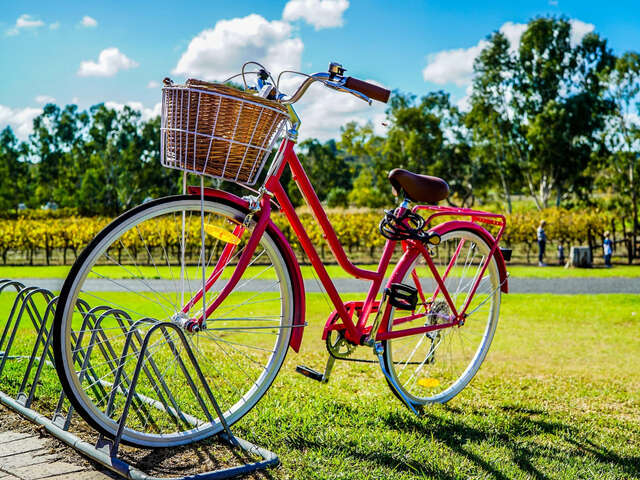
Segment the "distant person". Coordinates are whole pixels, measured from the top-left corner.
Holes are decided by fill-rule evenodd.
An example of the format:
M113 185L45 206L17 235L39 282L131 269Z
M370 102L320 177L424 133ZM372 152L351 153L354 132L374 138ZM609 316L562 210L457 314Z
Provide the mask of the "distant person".
M564 248L562 244L558 245L558 264L561 266L565 265L565 259Z
M610 232L605 230L604 235L603 245L604 259L606 268L611 268L612 266L611 261L613 244L610 238Z
M545 220L541 220L538 228L537 229L537 239L539 251L538 261L538 266L543 267L548 266L544 262L544 258L546 243L547 238L544 229L546 222Z

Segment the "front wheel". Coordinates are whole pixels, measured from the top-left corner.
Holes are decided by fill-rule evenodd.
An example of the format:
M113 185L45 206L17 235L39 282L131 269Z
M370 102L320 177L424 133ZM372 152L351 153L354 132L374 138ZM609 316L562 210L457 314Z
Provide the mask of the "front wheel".
M233 271L253 231L253 223L242 226L248 212L234 204L216 200L204 200L204 257L202 253L201 197L187 195L159 199L131 210L109 224L79 256L63 286L56 311L53 340L56 365L64 389L74 407L89 424L105 435L114 437L134 373L144 338L158 322L180 323L201 316L204 301L189 302L202 286L203 269L207 278L215 268L223 268L222 273L205 296L209 306ZM196 361L227 422L231 425L245 415L267 391L283 363L288 347L294 315L293 285L278 238L267 229L236 287L207 320L207 328L196 333L183 332ZM213 405L177 331L170 327L153 328L144 359L122 439L127 444L144 447L166 447L189 443L212 435L223 429ZM131 344L126 355L122 355L128 332L131 336ZM237 240L238 244L224 257L225 247ZM121 362L123 366L121 376L117 372Z
M416 405L446 402L455 396L471 381L486 356L497 326L501 296L499 275L495 256L489 257L490 247L484 239L472 230L456 229L442 234L439 246L429 246L433 262L444 283L457 310L461 310L483 265L489 263L467 310L468 315L463 325L450 327L419 334L400 337L385 341L385 367L404 395ZM418 327L446 323L451 313L450 308L434 279L423 255L413 249L413 254L405 255L403 263L398 266L399 277L403 283L416 287L419 292L417 309L413 312L392 310L387 330L393 332Z

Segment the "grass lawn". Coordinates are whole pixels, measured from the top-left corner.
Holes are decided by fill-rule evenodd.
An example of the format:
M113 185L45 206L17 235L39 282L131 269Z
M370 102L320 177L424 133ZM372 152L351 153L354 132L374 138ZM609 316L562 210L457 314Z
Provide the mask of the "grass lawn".
M309 294L307 322L301 353L290 352L283 368L267 395L234 429L237 434L277 452L283 464L267 474L271 478L409 479L424 478L620 479L640 478L640 297L636 295L503 295L501 319L490 353L473 383L445 406L438 405L426 408L423 417L415 417L392 395L376 365L337 362L330 384L322 385L293 372L299 362L320 370L327 356L319 336L329 309L321 294ZM0 295L0 313L8 310L7 296ZM4 377L2 388L8 390L18 380ZM355 355L370 357L370 350L360 349ZM361 296L349 294L344 296L352 300Z
M635 278L640 277L640 265L617 265L610 269L599 266L589 269L581 269L575 268L567 269L557 266L542 267L522 265L506 265L511 277L526 278L575 278L596 277L605 278L616 277ZM65 278L71 267L67 266L0 266L0 278L18 279L23 278ZM117 267L100 267L103 274L112 278L134 277L139 272L147 278L170 278L179 274L179 270L174 269L170 272L168 267L140 266L139 270L131 267L129 272ZM339 265L327 265L327 271L332 278L351 278ZM305 265L301 267L304 278L312 280L314 273L311 266ZM189 267L189 278L199 278L200 272L194 267ZM360 265L366 269L375 270L378 265ZM231 274L231 268L223 274L223 278L228 278Z

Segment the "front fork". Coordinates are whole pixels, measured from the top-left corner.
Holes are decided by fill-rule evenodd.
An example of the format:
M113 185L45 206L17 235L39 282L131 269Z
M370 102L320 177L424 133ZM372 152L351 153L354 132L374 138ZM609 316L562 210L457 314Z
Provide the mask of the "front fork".
M246 245L230 278L212 303L206 307L204 316L201 312L198 318L191 318L189 312L194 305L203 298L203 294L208 291L220 277L231 259L238 245L227 243L211 274L205 282L202 288L182 307L181 312L174 316L174 322L179 324L184 329L190 332L195 332L204 328L206 321L233 290L249 265L261 238L265 231L270 218L271 206L271 196L266 192L261 192L254 204L255 206L241 224L236 225L233 234L239 238L250 226L254 212L261 211L260 215Z

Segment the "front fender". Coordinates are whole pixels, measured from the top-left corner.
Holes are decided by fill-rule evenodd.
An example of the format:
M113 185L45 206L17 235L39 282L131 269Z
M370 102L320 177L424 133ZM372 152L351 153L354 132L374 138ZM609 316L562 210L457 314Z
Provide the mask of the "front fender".
M304 284L299 264L295 255L289 243L284 235L271 219L266 228L278 244L292 278L291 278L293 290L294 308L293 328L289 343L289 346L298 353L302 340L305 321L305 295ZM249 210L249 203L245 200L233 194L219 190L205 187L204 192L204 197L211 198L233 205L243 210ZM200 195L201 190L199 186L188 186L187 190L189 194L195 194ZM255 214L259 217L260 211Z
M457 220L453 220L435 226L428 231L442 235L443 235L449 231L459 229L463 229L470 230L482 237L488 244L490 246L494 244L495 240L491 233L481 226L473 222ZM504 293L508 293L508 285L506 265L500 248L496 248L494 255L496 260L500 278L501 290Z

